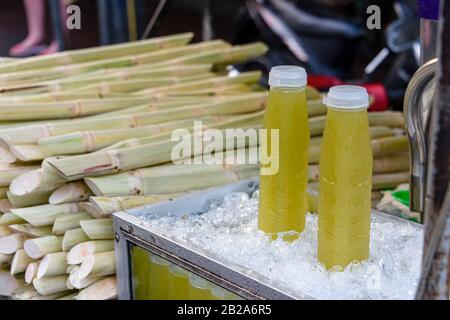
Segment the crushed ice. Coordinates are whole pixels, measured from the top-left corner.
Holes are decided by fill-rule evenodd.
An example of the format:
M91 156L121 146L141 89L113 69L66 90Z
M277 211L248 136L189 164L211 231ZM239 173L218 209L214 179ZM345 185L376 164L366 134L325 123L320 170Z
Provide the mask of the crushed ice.
M161 217L144 216L140 217L160 234L196 249L200 249L221 259L231 266L237 266L240 270L244 267L247 273L256 273L264 276L283 290L301 298L304 294L317 299L413 299L419 278L422 254L423 236L422 229L408 222L396 223L372 216L370 255L368 262L350 264L344 271L333 270L328 272L317 260L317 215L308 214L306 228L300 238L291 244L280 240L272 241L257 229L258 191L251 198L245 193L236 193L226 196L223 200L211 203L211 210L201 215L169 215Z

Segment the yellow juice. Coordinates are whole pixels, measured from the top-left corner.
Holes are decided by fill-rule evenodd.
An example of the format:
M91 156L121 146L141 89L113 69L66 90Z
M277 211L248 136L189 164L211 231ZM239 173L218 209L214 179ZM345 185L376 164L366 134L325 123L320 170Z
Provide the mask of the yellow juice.
M134 281L134 300L144 300L148 299L148 290L150 270L150 261L149 259L150 253L143 249L135 245L132 250L132 261Z
M170 264L169 271L169 281L168 300L189 300L189 286L190 288L189 279L189 272L173 264Z
M213 300L210 290L209 282L206 280L194 274L190 274L189 279L189 300Z
M307 209L307 175L309 142L310 138L307 106L304 86L294 87L283 87L271 86L264 121L264 129L267 129L267 140L261 139L261 150L267 150L268 155L279 161L278 173L268 175L263 173L263 169L268 166L261 162L259 217L258 221L259 229L270 235L275 240L281 233L284 240L289 241L296 239L305 228L305 216ZM279 129L279 154L272 153L271 129Z
M319 190L318 259L329 269L337 265L344 268L353 261L362 261L369 258L370 231L371 195L372 157L368 119L366 108L341 109L329 106L326 122L320 156L320 181Z
M168 300L169 284L169 262L155 255L151 255L150 261L151 261L149 284L148 292L149 290L149 300Z

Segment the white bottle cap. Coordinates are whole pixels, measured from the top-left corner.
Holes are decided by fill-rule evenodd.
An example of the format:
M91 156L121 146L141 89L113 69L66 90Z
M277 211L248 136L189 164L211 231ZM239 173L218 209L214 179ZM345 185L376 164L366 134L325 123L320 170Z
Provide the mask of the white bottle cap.
M272 68L269 75L269 86L274 87L281 88L279 87L292 88L301 88L306 86L307 82L307 74L304 68L298 66L290 65L281 65Z
M364 87L351 85L338 85L340 86L335 86L330 89L327 95L324 99L324 104L331 107L341 109L357 109L368 108L369 104L369 96L367 91Z

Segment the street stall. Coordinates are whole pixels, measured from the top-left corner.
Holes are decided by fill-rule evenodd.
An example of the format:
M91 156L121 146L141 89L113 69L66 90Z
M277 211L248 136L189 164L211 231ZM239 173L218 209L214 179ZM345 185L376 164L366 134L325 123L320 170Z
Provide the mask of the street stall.
M271 65L270 71L251 68L273 54L271 44L261 41L237 45L221 39L193 42L194 33L185 32L118 44L71 50L27 58L0 58L0 296L16 300L232 300L383 299L448 298L448 284L433 292L429 283L445 281L446 268L436 268L438 259L445 259L448 228L447 163L446 120L446 77L438 78L449 65L446 49L438 55L425 40L421 45L428 56L410 80L404 98L404 112L387 108L379 84L345 81L319 76L312 65ZM276 22L267 8L257 2L251 7L267 22ZM449 6L442 5L442 26L450 21ZM424 26L434 20L424 15L421 22ZM337 24L345 34L356 30ZM430 162L430 154L441 162Z

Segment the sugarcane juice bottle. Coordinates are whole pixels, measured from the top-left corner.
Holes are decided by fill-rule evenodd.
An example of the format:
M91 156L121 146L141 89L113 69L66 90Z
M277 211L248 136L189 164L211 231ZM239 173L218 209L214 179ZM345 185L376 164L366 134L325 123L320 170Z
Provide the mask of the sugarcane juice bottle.
M134 281L134 300L144 300L148 299L148 290L150 270L150 261L149 259L150 253L143 249L135 245L132 250L132 261Z
M263 126L267 133L267 139L261 139L261 159L259 214L258 223L261 230L275 239L281 236L283 240L290 241L295 240L304 229L305 225L305 216L307 209L307 200L306 196L307 186L308 154L310 136L309 129L308 114L305 91L307 80L307 74L303 68L295 66L279 66L272 68L269 77L270 90ZM265 149L272 159L271 163L264 163L263 153ZM280 134L275 142L271 133L274 129ZM278 161L278 170L274 170L274 161Z
M196 275L191 273L189 277L189 300L212 300L212 298L210 290L210 286L208 281Z
M169 284L169 262L166 260L156 255L152 254L150 258L151 265L150 270L149 289L149 300L168 300Z
M367 111L369 100L367 92L364 88L356 86L337 86L332 88L325 99L328 109L320 156L320 175L318 212L319 216L318 229L318 259L329 269L336 267L344 268L353 261L360 262L369 258L370 225L371 203L372 154Z
M176 265L171 263L169 267L169 283L168 300L189 300L189 272L182 268Z

